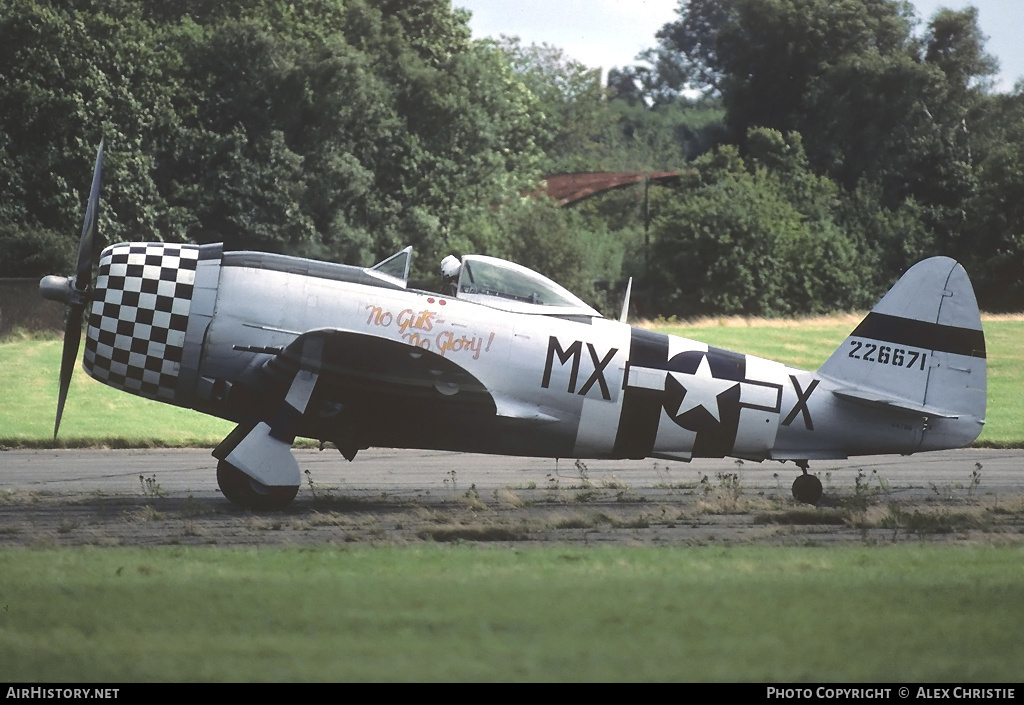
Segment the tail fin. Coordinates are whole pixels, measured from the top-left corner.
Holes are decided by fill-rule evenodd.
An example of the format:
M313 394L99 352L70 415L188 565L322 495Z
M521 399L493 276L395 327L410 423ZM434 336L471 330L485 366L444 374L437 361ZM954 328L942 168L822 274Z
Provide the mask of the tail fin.
M948 257L935 257L920 262L907 271L819 370L819 375L835 383L834 394L851 401L881 406L927 417L929 433L925 434L922 449L963 446L974 440L980 432L986 409L986 350L980 315L972 286L963 267ZM960 420L956 423L936 422L937 419Z

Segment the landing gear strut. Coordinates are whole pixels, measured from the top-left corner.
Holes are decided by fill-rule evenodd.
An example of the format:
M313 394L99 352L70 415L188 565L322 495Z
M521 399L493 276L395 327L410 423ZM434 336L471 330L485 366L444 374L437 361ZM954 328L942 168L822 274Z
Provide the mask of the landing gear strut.
M815 476L808 473L809 462L805 460L801 460L796 463L803 471L801 475L797 477L792 486L792 493L794 497L798 502L815 505L820 500L823 490L820 480Z
M243 508L259 511L272 511L284 509L293 501L298 491L298 486L267 486L255 480L233 465L222 459L217 465L217 477L219 486L226 499Z

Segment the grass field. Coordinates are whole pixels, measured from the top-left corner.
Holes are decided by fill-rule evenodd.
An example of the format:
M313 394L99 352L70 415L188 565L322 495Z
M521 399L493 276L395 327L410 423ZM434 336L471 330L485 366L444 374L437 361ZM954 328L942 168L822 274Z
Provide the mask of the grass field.
M4 397L0 407L0 444L8 446L48 447L53 445L71 447L89 446L130 447L160 446L179 447L193 446L214 447L232 430L233 424L189 410L148 400L111 388L92 379L78 366L73 377L57 443L53 444L53 425L57 402L61 349L61 340L52 337L48 339L19 338L0 343L0 388Z
M59 445L73 446L104 445L112 447L139 446L215 446L233 428L228 422L120 392L92 380L79 369L74 376L61 428ZM5 396L0 407L0 444L8 446L52 446L52 428L56 404L61 343L58 339L36 340L22 338L0 343L0 388ZM816 369L855 327L860 317L854 315L801 321L783 321L731 319L714 320L688 325L659 325L658 330L695 339L724 348L746 352L805 369ZM977 445L1014 448L1024 445L1024 321L1019 317L988 317L984 324L987 339L989 398L987 422Z
M1017 632L1024 576L1022 547L944 548L924 545L839 549L683 548L519 549L429 545L417 547L226 550L170 548L162 549L9 550L0 552L0 663L8 681L597 681L912 682L1019 681L1024 645Z

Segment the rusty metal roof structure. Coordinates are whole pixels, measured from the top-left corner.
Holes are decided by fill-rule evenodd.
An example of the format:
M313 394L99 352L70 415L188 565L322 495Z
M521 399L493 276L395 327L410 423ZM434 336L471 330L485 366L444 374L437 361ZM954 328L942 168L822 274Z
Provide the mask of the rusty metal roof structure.
M561 206L566 206L608 190L620 188L645 181L664 184L679 180L680 171L662 171L660 172L585 172L553 174L546 176L546 194Z

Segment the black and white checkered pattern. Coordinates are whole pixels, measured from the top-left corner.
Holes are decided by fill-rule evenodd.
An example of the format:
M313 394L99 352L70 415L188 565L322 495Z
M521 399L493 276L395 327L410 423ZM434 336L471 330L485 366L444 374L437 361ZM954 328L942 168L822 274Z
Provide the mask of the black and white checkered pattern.
M114 244L104 250L100 260L96 287L87 333L84 368L93 377L107 384L143 396L168 401L173 400L182 356L199 254L199 246L159 243Z

